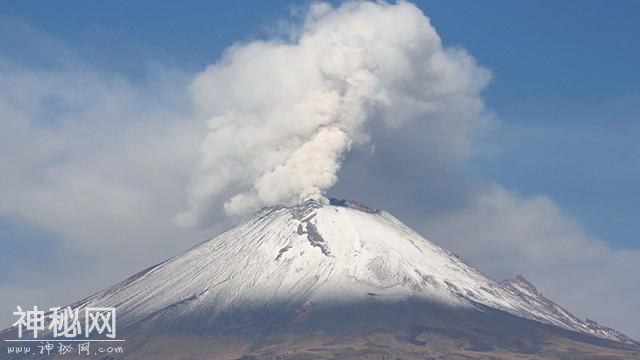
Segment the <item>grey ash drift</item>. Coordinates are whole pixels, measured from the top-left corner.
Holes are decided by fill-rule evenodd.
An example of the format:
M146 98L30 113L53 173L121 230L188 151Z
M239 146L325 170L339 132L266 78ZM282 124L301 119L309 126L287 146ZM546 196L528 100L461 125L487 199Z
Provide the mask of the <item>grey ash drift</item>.
M350 199L345 199L329 198L329 204L335 206L340 206L362 211L373 214L378 214L382 211L379 209L374 209L367 206L354 200Z

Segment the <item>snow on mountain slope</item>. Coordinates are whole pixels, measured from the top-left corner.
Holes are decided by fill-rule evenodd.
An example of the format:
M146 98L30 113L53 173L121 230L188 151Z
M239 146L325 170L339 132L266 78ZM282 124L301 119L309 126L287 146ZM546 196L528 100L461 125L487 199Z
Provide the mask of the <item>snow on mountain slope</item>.
M140 273L109 289L85 300L78 306L113 306L118 308L118 326L127 326L169 309L173 315L206 314L206 318L213 319L226 311L284 303L296 308L319 304L340 304L374 299L381 302L408 299L423 299L462 308L489 307L541 322L618 341L624 341L610 332L595 330L558 307L549 305L516 282L501 285L471 267L456 256L423 238L386 212L369 209L357 203L338 202L331 205L311 200L297 206L266 208L228 231L177 256Z
M589 319L583 320L576 317L560 306L545 297L538 291L536 287L519 274L516 278L503 281L500 284L503 288L513 295L517 296L531 308L535 308L539 312L551 315L557 320L562 322L566 328L576 330L582 332L591 334L595 336L628 344L637 344L634 340L619 332L613 329L599 325L599 324Z

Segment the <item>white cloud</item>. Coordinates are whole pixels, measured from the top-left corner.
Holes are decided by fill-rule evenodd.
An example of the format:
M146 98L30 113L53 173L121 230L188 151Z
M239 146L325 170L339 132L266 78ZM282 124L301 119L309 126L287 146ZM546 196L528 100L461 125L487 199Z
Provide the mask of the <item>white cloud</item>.
M2 119L0 146L4 155L0 161L0 213L27 218L34 224L60 235L72 245L104 246L100 251L107 251L117 245L139 246L129 240L134 229L142 230L140 221L148 221L153 224L163 223L164 229L147 228L136 235L159 235L171 227L172 212L183 203L181 193L188 180L188 172L197 155L200 127L175 105L166 106L162 103L176 104L178 99L163 98L165 94L134 86L123 78L93 70L71 70L37 71L21 68L14 64L5 64L0 69L0 115Z
M489 79L489 73L475 64L474 59L460 49L445 49L427 17L414 5L403 2L393 5L383 3L351 2L334 9L326 4L313 4L304 23L294 31L295 37L289 43L278 40L258 41L236 45L227 50L222 59L197 76L192 85L193 96L202 116L207 118L208 135L201 145L202 156L197 174L189 193L190 208L177 218L183 224L206 224L213 207L224 201L227 214L242 214L265 205L296 202L309 197L319 197L336 183L341 160L350 147L368 141L366 123L371 120L383 123L389 128L398 128L409 122L484 121L484 109L479 94ZM458 114L469 109L472 116L464 119L449 116L453 104L459 107ZM458 150L464 153L470 151L464 135Z
M48 47L51 64L30 65L10 52L2 52L0 60L0 216L9 221L14 218L51 236L52 246L45 249L36 247L22 253L11 278L2 277L0 303L3 313L19 304L18 297L30 302L36 295L46 293L39 301L47 304L73 301L164 258L206 238L203 231L175 228L172 219L176 211L184 205L184 189L188 183L190 170L198 157L197 144L201 140L202 126L193 119L185 89L189 79L174 70L156 69L148 80L135 83L117 74L100 71L68 54L72 51L23 24L13 28L12 37L29 39L25 46ZM5 237L0 235L0 244L12 248Z
M458 212L433 217L421 227L427 237L468 258L475 266L498 279L510 278L517 274L522 274L536 284L545 295L582 317L590 317L636 337L640 336L640 330L637 326L640 322L640 293L640 279L635 275L640 259L640 252L613 249L601 240L589 236L578 222L563 212L554 201L544 196L522 197L495 185L474 194L470 205Z

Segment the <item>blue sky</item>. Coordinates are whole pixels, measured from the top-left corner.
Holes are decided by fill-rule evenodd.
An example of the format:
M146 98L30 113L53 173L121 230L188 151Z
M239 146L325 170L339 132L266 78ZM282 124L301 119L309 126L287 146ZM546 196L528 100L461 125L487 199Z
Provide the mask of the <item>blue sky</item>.
M146 116L173 117L184 104L178 88L191 81L195 73L216 62L229 45L272 37L283 20L304 12L307 4L290 1L242 1L232 2L186 1L160 5L157 1L64 2L0 1L0 67L11 62L5 75L24 80L24 95L44 87L42 98L26 101L24 113L43 122L27 138L34 139L57 126L50 120L59 114L82 120L86 113L89 132L93 138L70 136L69 144L59 145L57 137L44 136L42 153L64 147L54 160L12 150L4 154L9 163L14 155L30 169L15 174L33 185L21 187L23 202L5 206L0 198L0 291L12 291L11 301L36 301L44 297L64 302L74 300L169 256L223 229L229 221L205 230L174 229L169 221L158 225L157 219L169 220L184 200L183 191L173 192L193 168L188 148L194 129L180 121L166 120L167 128L143 138L142 144L156 144L170 133L168 163L159 163L143 148L127 140L128 134L149 133ZM423 233L433 234L438 242L467 257L482 269L497 277L522 272L569 308L640 336L640 329L624 313L596 312L604 306L561 293L568 284L532 267L516 268L523 247L501 256L513 258L509 266L496 270L478 246L446 237L466 237L439 223L462 221L477 224L464 213L476 188L495 182L511 193L495 195L524 214L534 213L533 228L549 228L550 239L572 237L606 246L616 256L640 250L640 190L640 145L636 139L640 131L640 50L638 46L640 2L632 1L541 1L519 2L489 1L417 1L447 47L462 47L494 75L481 96L500 123L482 141L489 145L460 169L440 165L438 158L417 159L435 163L416 173L407 172L400 182L408 188L431 187L418 201L433 201L433 205L399 205L379 194L378 188L362 189L353 185L359 174L357 150L337 187L338 194L360 194L374 206L385 207ZM70 258L82 255L86 265L108 247L125 246L126 254L103 256L86 275L101 274L89 284L54 290L48 285L55 271L65 271ZM79 209L62 217L66 203L48 213L29 197L44 196L57 200L47 189L69 198ZM86 186L98 175L108 178L90 186L89 192L101 192L99 185L112 180L103 198L85 197L86 189L77 196L77 183ZM612 275L621 269L587 260L574 271L609 266ZM113 108L124 123L100 125ZM0 99L17 97L13 92L1 92L17 84L0 84ZM57 105L56 86L73 90ZM133 207L107 201L131 195ZM159 193L168 198L157 204L146 198ZM637 308L640 296L637 292L626 308ZM12 288L26 279L32 282L33 288ZM74 173L68 178L58 172L56 164ZM375 145L384 151L402 140ZM97 234L91 246L78 245ZM529 235L504 231L506 235L525 238ZM530 219L516 218L526 230ZM378 163L392 166L393 155ZM462 209L451 221L440 219ZM154 190L148 193L133 191L144 186ZM431 228L419 228L426 216ZM157 237L151 252L144 247ZM375 173L375 164L368 164L368 171ZM74 127L63 131L85 133ZM38 255L23 255L37 248ZM447 173L438 178L428 172ZM82 151L96 156L86 159ZM120 164L110 157L126 159ZM113 149L105 145L114 139ZM153 207L153 214L141 211ZM563 220L553 224L556 215ZM109 206L94 206L103 201Z
M526 193L541 193L548 194L581 220L590 230L619 247L639 248L640 217L633 215L640 213L639 190L634 186L640 179L640 146L633 135L640 132L640 73L635 69L640 60L640 48L636 45L640 24L633 19L640 9L638 2L619 2L615 6L599 1L574 1L560 2L540 1L523 3L487 2L453 2L461 7L451 7L452 2L437 2L425 4L436 27L451 44L461 44L483 64L495 72L495 79L486 93L486 101L505 123L504 129L495 135L503 148L502 154L482 166L510 188Z
M640 183L640 146L635 137L640 131L640 72L636 69L640 60L640 49L637 45L640 24L636 20L640 5L633 1L621 1L613 5L600 1L542 1L519 3L496 1L471 2L455 1L419 1L418 5L426 12L446 44L465 47L482 65L492 70L495 78L484 94L489 108L496 112L504 125L493 135L502 149L501 153L478 164L477 171L487 172L509 188L525 194L548 194L575 216L591 231L617 247L640 248L637 234L640 230L640 190L634 185ZM125 74L133 79L144 77L149 63L157 61L191 70L201 69L232 43L262 37L297 4L287 1L254 1L227 3L192 1L159 5L153 1L93 3L67 1L47 6L35 1L3 2L0 8L2 14L24 21L66 42L84 58L102 68Z

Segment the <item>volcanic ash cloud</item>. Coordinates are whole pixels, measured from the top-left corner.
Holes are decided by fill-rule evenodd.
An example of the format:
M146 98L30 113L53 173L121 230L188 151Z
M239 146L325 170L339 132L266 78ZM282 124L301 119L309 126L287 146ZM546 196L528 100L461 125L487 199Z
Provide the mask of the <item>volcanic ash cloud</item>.
M483 107L479 94L490 78L488 71L476 65L474 59L461 49L446 49L426 16L414 5L404 2L397 4L354 2L335 8L323 3L310 6L303 23L290 29L289 40L278 39L237 44L227 49L221 59L196 76L191 85L192 96L199 113L206 119L206 134L201 144L201 157L192 184L188 190L188 209L176 217L179 224L205 225L209 214L223 203L226 214L241 215L263 206L294 203L310 198L322 198L324 192L334 185L344 156L351 148L368 142L366 122L381 121L391 131L411 121L428 121L440 117L452 107L476 109Z

